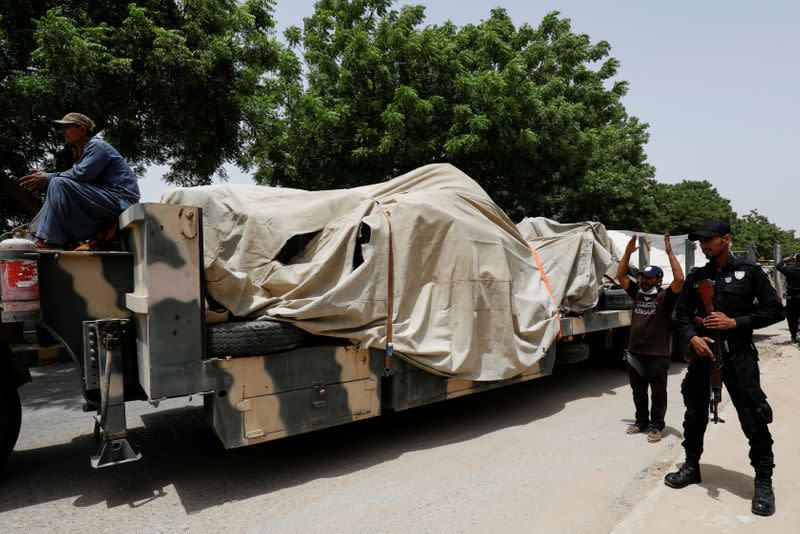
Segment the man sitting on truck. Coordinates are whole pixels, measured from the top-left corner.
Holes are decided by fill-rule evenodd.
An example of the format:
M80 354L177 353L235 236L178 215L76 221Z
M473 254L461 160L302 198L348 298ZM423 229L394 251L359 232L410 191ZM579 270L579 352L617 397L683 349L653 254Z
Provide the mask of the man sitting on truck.
M41 169L30 169L29 174L21 178L20 185L29 190L47 189L44 206L30 225L40 248L58 248L90 238L114 225L116 217L129 206L139 201L140 194L136 178L127 162L109 143L95 136L95 124L88 116L78 113L69 113L61 119L52 121L59 127L64 140L75 150L76 162L68 171L48 173Z
M656 266L648 265L639 271L638 283L631 280L628 275L628 270L631 254L637 250L637 236L633 233L618 266L617 277L620 284L634 300L631 321L627 358L629 375L635 407L635 421L626 428L629 435L647 431L647 441L653 443L661 441L667 405L667 376L671 354L671 316L684 282L684 276L679 263L672 250L668 234L664 235L665 248L673 275L673 280L668 290L662 290L663 270ZM649 413L647 391L649 385L651 391L652 403Z

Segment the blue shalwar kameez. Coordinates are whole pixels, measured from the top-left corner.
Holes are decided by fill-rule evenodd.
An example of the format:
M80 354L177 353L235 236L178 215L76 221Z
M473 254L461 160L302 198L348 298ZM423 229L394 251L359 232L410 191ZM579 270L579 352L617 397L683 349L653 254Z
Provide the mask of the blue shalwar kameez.
M82 155L71 169L56 173L47 173L48 185L44 205L33 226L36 236L51 244L61 245L82 241L97 233L129 206L139 201L140 193L136 178L126 161L108 142L93 136L84 146Z

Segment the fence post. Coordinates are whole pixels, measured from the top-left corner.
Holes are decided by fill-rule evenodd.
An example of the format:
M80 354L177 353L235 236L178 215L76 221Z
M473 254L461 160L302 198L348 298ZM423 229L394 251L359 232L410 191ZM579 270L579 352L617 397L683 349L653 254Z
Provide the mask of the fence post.
M685 268L684 274L688 275L690 270L694 267L695 263L695 254L696 248L695 243L687 238L684 242L685 261L684 270Z
M639 243L639 264L638 266L639 270L650 264L650 241L648 240L646 235L640 235L638 239Z
M749 243L747 249L747 259L753 262L757 262L758 260L757 252L754 243Z
M780 298L783 298L784 290L785 278L783 274L773 268L773 274L774 286ZM775 264L784 257L783 247L781 243L775 243L773 247L774 260L773 265Z

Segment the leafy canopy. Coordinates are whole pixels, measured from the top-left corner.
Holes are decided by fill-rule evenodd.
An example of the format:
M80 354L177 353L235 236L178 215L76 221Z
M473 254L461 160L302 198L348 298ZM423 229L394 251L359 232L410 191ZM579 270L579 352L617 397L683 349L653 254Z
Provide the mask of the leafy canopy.
M287 150L280 160L259 157L257 178L264 183L311 188L348 187L381 180L431 162L451 162L476 179L513 218L536 213L562 219L598 218L614 226L643 226L653 205L644 193L653 185L653 168L647 164L643 146L647 139L646 125L627 115L621 99L628 87L623 81L613 82L619 63L609 56L610 46L605 40L593 44L587 35L572 33L569 20L551 12L538 27L515 27L505 10L496 8L485 21L458 28L451 23L424 26L424 8L410 5L393 11L389 0L321 0L302 28L287 30L287 38L302 49L307 70L307 88L293 91L287 102L288 135Z
M133 165L169 164L166 181L183 185L207 184L214 175L224 176L224 162L255 170L260 183L313 189L350 187L386 179L431 162L451 162L476 179L513 218L539 214L563 221L598 220L610 227L686 234L707 218L732 219L737 243L752 239L763 253L769 240L778 240L791 250L799 249L796 238L754 211L738 219L729 202L706 180L658 184L644 151L648 125L628 114L621 100L628 90L627 82L616 79L619 62L610 55L610 44L572 31L570 21L553 11L536 26L515 26L504 9L493 9L486 20L460 27L453 24L426 25L423 6L407 5L394 10L392 0L320 0L302 27L285 31L289 49L274 39L273 0L113 0L81 1L35 0L0 5L0 103L7 112L0 119L0 227L22 221L36 212L41 200L18 187L15 180L31 165L60 169L70 164L50 119L72 110L88 114Z
M774 259L774 244L782 244L784 254L800 252L800 240L795 236L793 231L787 231L780 228L756 210L751 210L750 212L735 220L732 226L733 236L732 248L745 251L750 243L754 245L758 256L768 259Z
M730 201L720 195L716 188L708 181L697 181L685 180L675 184L657 184L653 193L659 203L652 224L658 228L668 229L673 234L684 234L692 232L708 219L721 219L733 222L736 218L736 214L732 209Z
M273 0L149 0L134 2L119 0L65 2L41 1L4 3L0 21L0 102L12 112L0 116L0 194L5 207L9 196L29 214L37 203L22 203L25 194L12 181L35 162L53 169L62 141L49 121L70 111L79 111L93 118L104 135L133 165L170 164L171 170L163 179L178 184L192 185L208 183L214 174L223 175L224 162L235 162L247 169L254 145L267 136L281 137L284 126L280 113L285 86L297 83L301 70L295 55L274 39Z

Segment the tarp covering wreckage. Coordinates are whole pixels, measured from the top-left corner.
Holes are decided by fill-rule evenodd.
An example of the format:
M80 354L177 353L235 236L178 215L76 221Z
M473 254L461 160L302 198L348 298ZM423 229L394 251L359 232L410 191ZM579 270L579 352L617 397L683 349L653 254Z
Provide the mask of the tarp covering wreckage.
M387 346L390 324L395 354L428 371L469 380L490 381L516 376L536 363L557 338L559 329L558 308L566 294L559 283L552 295L522 232L475 181L451 165L435 163L382 183L345 190L313 191L245 185L218 185L168 190L161 201L203 208L204 265L207 294L237 317L288 321L313 334L351 339L361 345L382 349ZM585 306L592 298L585 295L574 303ZM541 263L548 266L554 260L548 255Z

